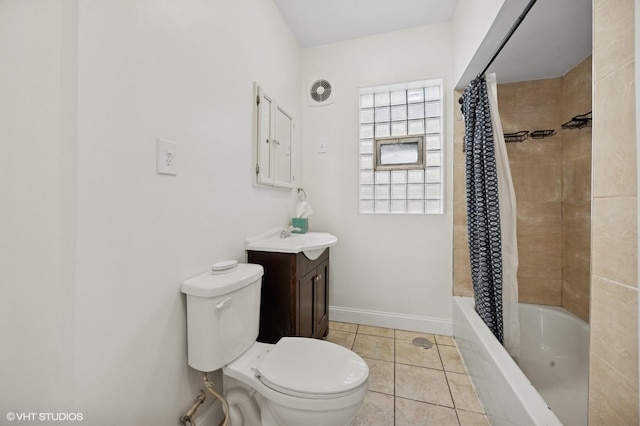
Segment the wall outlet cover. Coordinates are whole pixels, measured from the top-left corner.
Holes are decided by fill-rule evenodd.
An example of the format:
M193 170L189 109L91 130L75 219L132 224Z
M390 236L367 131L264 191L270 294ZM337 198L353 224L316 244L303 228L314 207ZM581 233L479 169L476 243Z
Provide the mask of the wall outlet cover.
M156 141L156 170L158 174L177 175L177 164L176 159L177 143L157 138Z

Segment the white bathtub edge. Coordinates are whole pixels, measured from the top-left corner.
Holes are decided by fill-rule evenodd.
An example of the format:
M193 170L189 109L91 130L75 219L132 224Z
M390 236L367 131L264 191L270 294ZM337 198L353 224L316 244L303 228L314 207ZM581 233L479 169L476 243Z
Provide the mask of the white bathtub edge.
M522 425L526 424L545 426L562 426L562 424L517 365L491 333L485 325L479 323L480 319L474 309L474 303L472 298L455 296L453 305L453 332L459 350L482 402L486 413L494 426L515 424ZM496 366L502 366L497 370L487 365L475 372L473 367L482 359L489 360ZM473 329L474 337L465 332L464 327ZM522 417L525 413L528 418L528 422ZM495 397L496 391L503 393ZM482 354L473 351L484 350Z

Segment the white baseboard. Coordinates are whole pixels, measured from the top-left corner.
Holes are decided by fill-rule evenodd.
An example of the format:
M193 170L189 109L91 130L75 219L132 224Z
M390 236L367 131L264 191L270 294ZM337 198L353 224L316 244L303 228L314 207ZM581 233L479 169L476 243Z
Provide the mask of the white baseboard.
M453 332L451 319L446 319L394 313L335 306L329 306L330 321L354 323L359 324L418 332L443 335L452 336Z

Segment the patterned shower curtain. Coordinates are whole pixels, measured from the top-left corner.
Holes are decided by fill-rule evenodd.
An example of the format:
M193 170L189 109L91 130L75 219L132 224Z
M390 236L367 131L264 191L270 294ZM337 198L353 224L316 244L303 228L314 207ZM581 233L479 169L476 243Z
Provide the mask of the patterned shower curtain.
M498 177L491 117L485 77L481 76L471 82L464 92L462 108L465 124L466 179L468 234L472 280L475 297L476 311L500 342L504 343L503 318L503 281L500 214L498 195Z

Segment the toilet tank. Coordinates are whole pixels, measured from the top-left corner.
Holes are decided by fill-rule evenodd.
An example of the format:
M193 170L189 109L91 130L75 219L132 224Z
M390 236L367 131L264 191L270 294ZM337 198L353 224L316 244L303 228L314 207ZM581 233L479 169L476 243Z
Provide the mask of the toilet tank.
M230 272L219 274L208 272L182 282L181 291L186 294L187 310L187 326L188 364L199 371L208 372L220 369L244 353L256 340L259 330L261 279L263 272L263 266L252 264L240 264Z

